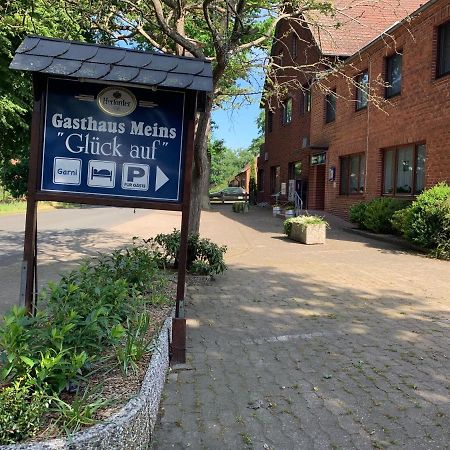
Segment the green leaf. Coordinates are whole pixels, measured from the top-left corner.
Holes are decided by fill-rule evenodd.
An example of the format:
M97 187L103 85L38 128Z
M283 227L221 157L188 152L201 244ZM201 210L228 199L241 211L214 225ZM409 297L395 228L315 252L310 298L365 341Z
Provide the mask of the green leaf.
M35 362L33 360L28 357L24 356L20 356L20 359L31 368L35 365Z

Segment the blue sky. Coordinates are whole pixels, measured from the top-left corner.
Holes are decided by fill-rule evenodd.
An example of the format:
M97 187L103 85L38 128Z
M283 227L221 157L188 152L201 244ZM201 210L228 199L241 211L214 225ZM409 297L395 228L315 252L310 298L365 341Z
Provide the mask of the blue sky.
M213 129L213 134L214 138L224 140L226 146L232 149L245 148L249 146L253 138L257 136L258 132L256 124L256 120L260 112L259 103L259 98L258 101L249 105L245 105L238 109L229 110L219 109L213 112L212 116L217 128Z

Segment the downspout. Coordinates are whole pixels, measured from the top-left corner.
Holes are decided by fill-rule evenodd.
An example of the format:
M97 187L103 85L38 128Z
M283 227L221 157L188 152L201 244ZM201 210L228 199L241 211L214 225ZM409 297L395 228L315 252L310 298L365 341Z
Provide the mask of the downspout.
M369 96L367 107L367 112L366 135L366 143L365 158L364 181L364 196L368 195L367 194L367 188L368 170L369 150L370 116L370 107L371 105L370 98L372 74L371 67L371 56L369 53L368 75L369 73L369 84L368 88Z

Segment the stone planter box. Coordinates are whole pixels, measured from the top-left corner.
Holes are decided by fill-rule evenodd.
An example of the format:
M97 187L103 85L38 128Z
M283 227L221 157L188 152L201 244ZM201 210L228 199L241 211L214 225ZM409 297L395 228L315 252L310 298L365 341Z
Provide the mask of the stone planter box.
M289 236L292 239L308 245L315 244L324 244L326 237L326 224L314 224L302 225L293 223L292 226L291 232Z
M61 438L40 442L9 445L0 446L0 450L46 450L53 449L76 450L121 450L125 449L142 450L148 450L157 417L161 395L164 386L166 374L169 366L169 341L171 336L172 318L168 318L164 323L160 332L156 347L151 359L139 393L123 406L121 410L103 422L72 435L68 438Z

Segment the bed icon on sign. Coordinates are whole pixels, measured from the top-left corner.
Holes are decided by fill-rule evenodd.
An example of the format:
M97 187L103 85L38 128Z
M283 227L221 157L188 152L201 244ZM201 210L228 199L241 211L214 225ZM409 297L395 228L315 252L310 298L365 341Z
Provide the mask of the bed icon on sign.
M91 187L114 188L115 184L116 163L112 161L90 160L88 166L87 185Z

